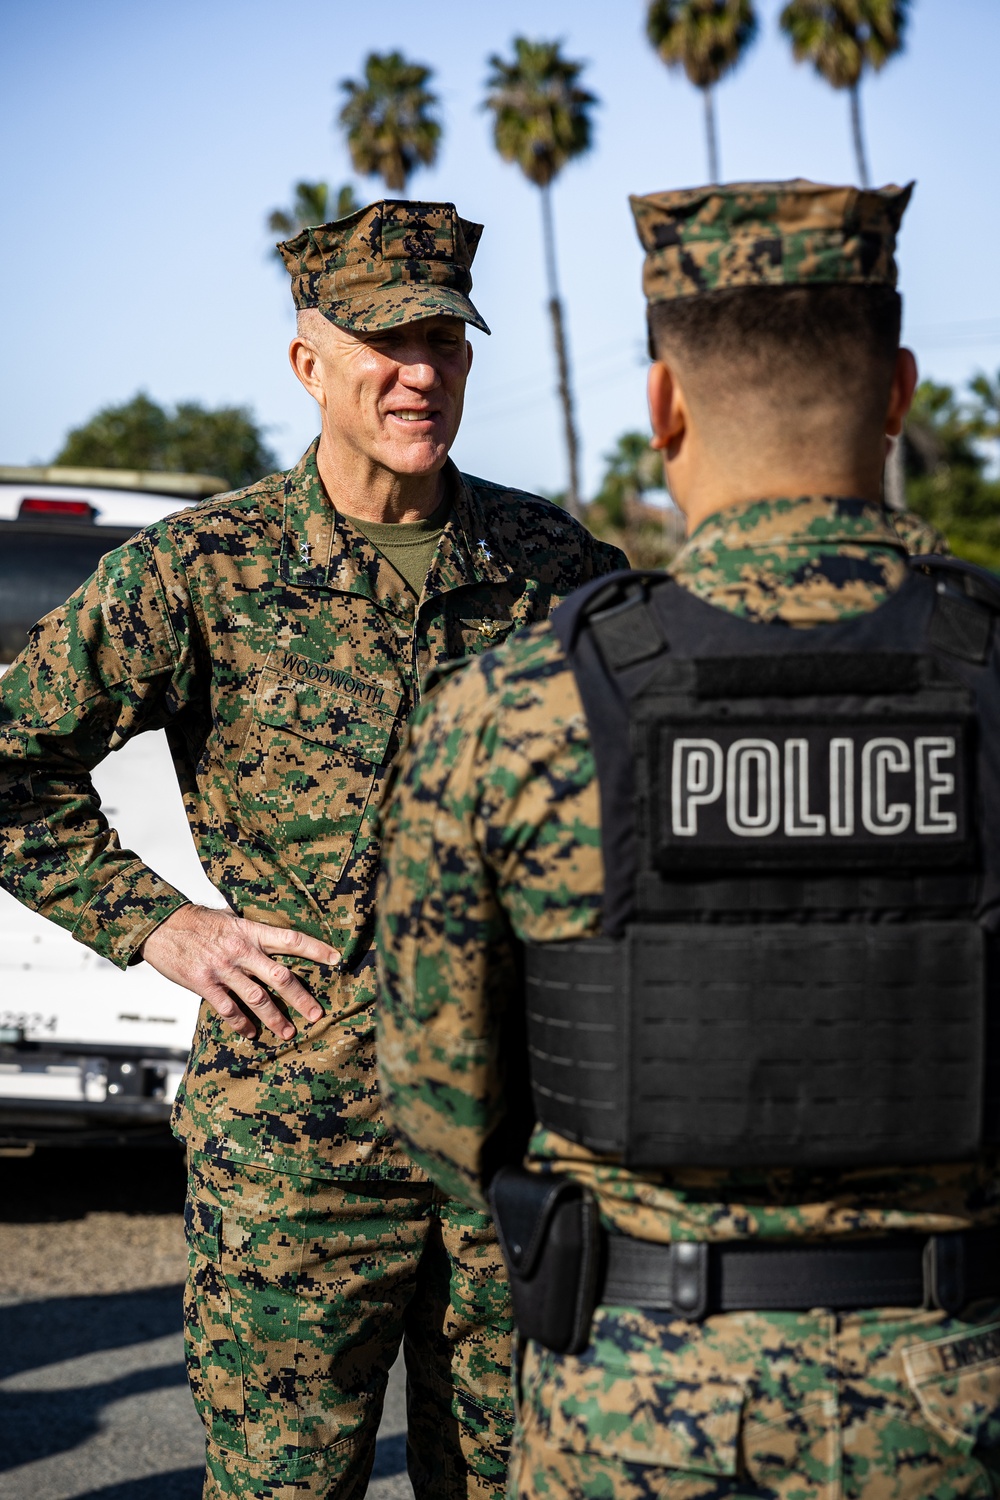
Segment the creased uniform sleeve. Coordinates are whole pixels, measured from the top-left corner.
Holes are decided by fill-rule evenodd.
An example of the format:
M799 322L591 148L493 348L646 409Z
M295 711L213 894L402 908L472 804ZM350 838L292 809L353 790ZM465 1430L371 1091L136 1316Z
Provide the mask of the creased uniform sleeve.
M0 877L5 888L25 904L73 933L74 937L121 967L127 966L148 934L187 899L125 848L103 816L90 773L99 762L137 733L163 727L184 709L192 688L191 610L182 573L162 535L147 532L107 555L94 575L67 602L34 627L27 647L0 680Z
M382 998L378 1013L380 1082L385 1109L406 1150L449 1193L481 1206L490 1144L503 1129L507 1107L505 1039L510 999L516 992L515 951L480 847L478 790L495 735L479 662L451 676L424 704L413 721L385 818L382 874L377 906Z

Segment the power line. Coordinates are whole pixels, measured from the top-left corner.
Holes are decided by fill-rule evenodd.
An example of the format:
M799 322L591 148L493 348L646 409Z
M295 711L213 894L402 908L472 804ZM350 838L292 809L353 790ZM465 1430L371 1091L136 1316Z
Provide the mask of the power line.
M956 320L945 322L921 325L908 331L912 334L932 334L943 331L961 331L972 332L984 329L995 329L1000 330L1000 316L992 316L968 320Z
M573 361L573 367L575 371L583 370L616 354L631 350L638 356L642 347L641 341L633 338L626 340L619 339L599 349L588 352ZM502 382L495 386L477 390L475 394L479 402L487 402L494 399L502 399L510 392L517 392L519 396L527 394L523 377L518 377ZM555 373L544 387L538 386L539 391L554 389Z
M1000 342L1000 317L921 325L904 331L904 338L925 348L956 348L981 346Z
M491 406L476 392L471 393L472 398L464 420L466 427L478 421L493 420L511 415L530 406L537 405L547 397L556 395L554 385L548 381L527 387L521 382L513 399L501 400ZM615 360L605 360L602 368L589 376L575 381L576 392L588 391L614 380L618 380L639 367L633 354L629 354L627 363L622 365L622 354Z

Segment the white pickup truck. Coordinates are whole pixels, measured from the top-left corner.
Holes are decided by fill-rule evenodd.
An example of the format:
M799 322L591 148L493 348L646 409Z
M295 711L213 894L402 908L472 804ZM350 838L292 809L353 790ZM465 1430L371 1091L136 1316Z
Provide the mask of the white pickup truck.
M43 1143L103 1143L162 1133L188 1054L198 999L142 963L124 973L0 889L0 1151L15 1152ZM92 573L101 556L143 527L227 486L207 476L77 469L0 467L0 673L24 646L29 626L64 600ZM135 850L160 874L202 905L223 905L197 860L164 736L160 731L139 736L96 768L94 778L105 812L126 846Z

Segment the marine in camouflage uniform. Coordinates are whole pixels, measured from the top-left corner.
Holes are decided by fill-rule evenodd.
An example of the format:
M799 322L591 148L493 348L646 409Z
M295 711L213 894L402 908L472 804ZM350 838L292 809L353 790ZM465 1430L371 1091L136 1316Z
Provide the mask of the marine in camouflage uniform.
M875 1308L854 1312L726 1312L693 1323L637 1306L598 1306L584 1351L561 1356L528 1339L519 1360L519 1411L508 1495L556 1500L924 1500L1000 1494L1000 1302L990 1300L954 1316L935 1310ZM508 1040L518 1035L518 945L584 938L601 932L603 875L600 799L589 729L576 679L552 627L542 624L443 677L417 713L388 804L378 922L381 975L379 1058L385 1106L408 1150L448 1193L482 1207L527 1062ZM962 1164L901 1168L635 1171L536 1125L526 1159L534 1170L561 1173L593 1190L605 1229L648 1242L835 1239L907 1231L916 1235L994 1225L1000 1220L1000 1179L996 1157ZM701 520L671 565L675 581L708 603L743 619L804 629L856 617L886 602L907 577L906 548L881 504L848 496L808 495L735 503ZM893 241L903 196L788 184L665 194L633 201L647 255L646 295L694 295L714 285L796 284L869 275L894 285Z
M376 820L387 771L428 669L497 644L515 627L537 622L583 581L625 562L548 501L460 474L449 461L443 476L451 507L418 596L367 537L334 509L318 476L316 442L294 468L172 516L113 551L68 603L45 618L1 683L0 730L5 886L118 967L135 962L148 935L187 900L109 831L90 778L91 768L133 735L165 727L197 852L209 877L238 916L314 935L342 951L341 966L293 965L324 1013L288 1041L237 1036L204 1001L174 1122L189 1151L187 1342L191 1387L209 1433L206 1496L347 1497L365 1493L387 1374L404 1336L409 1382L409 1465L418 1497L494 1496L502 1488L509 1437L509 1307L505 1273L487 1214L445 1196L398 1148L381 1114L374 1056L373 894L378 855ZM364 333L444 313L486 328L468 297L479 227L460 219L451 205L383 202L284 245L297 307L316 307L343 328Z

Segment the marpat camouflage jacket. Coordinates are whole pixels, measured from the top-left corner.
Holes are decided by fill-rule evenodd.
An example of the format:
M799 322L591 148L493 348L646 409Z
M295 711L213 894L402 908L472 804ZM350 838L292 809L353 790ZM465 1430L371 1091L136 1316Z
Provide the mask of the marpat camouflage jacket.
M2 876L8 890L122 968L132 961L144 938L185 899L119 843L100 811L89 772L109 751L139 732L165 727L198 854L210 879L239 916L307 931L343 949L342 972L303 963L295 970L324 1006L324 1017L282 1045L243 1041L203 1003L174 1121L192 1147L316 1175L407 1176L413 1166L392 1143L380 1114L374 1055L373 897L378 855L375 825L384 780L424 674L434 665L493 646L515 627L543 620L556 603L590 577L627 563L548 501L451 472L454 504L418 603L382 555L337 515L318 480L314 444L293 470L178 513L108 554L91 580L35 628L29 645L0 681L0 772Z
M543 623L445 678L414 717L385 816L385 851L378 909L382 1002L378 1009L380 1073L386 1110L406 1148L449 1193L482 1203L482 1187L513 1098L523 1094L524 1046L518 1021L517 940L544 942L588 936L600 931L603 876L598 792L589 732L574 676L552 628ZM538 1127L528 1157L595 1187L605 1221L625 1233L650 1240L865 1233L893 1227L935 1232L1000 1219L1000 1184L995 1163L850 1171L688 1169L662 1173L634 1173ZM702 522L678 554L671 572L703 600L745 618L802 627L842 620L876 607L900 586L907 574L903 543L880 506L820 497L740 504Z

